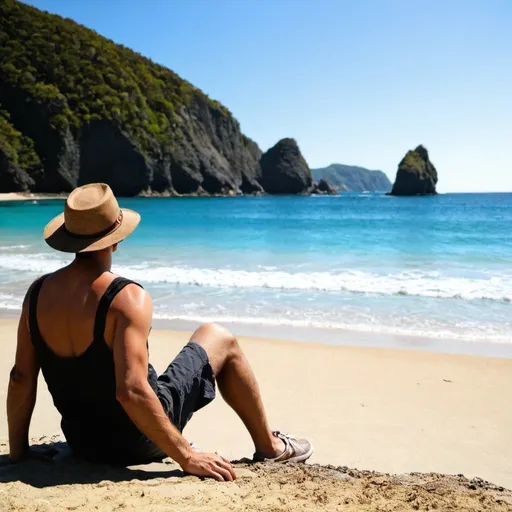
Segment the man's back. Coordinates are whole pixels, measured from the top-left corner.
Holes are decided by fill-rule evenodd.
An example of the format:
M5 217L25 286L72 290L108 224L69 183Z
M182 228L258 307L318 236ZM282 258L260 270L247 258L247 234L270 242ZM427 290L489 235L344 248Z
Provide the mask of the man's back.
M78 356L86 351L93 341L95 317L101 299L105 292L116 276L109 272L91 274L68 267L50 274L45 278L40 290L37 307L37 321L41 335L48 348L58 356L65 358ZM114 315L111 311L106 317L106 322L104 335L105 343L112 348L114 332ZM121 302L130 291L130 287L117 296L116 302Z
M112 348L114 340L117 315L122 315L124 309L136 303L145 293L140 287L109 272L91 272L86 263L78 261L63 269L36 281L30 292L28 321L32 343L53 400L62 417L62 428L70 445L84 456L97 460L122 459L127 446L147 441L131 421L117 400L114 354ZM148 374L152 387L156 390L156 375L151 367Z

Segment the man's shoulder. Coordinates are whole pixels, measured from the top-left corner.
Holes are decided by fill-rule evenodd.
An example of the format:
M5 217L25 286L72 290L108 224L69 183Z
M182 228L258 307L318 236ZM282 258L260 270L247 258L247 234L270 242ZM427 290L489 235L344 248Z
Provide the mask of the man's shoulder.
M127 283L125 285L117 294L111 304L111 309L120 313L128 313L134 311L141 311L147 306L151 307L151 295L140 285L133 281L126 279Z
M41 282L52 274L53 273L48 273L38 277L32 282L28 288L25 296L25 300L28 300L32 294L32 293L34 289L37 285L43 283Z
M128 286L132 287L134 286L142 290L144 290L144 289L143 285L139 283L139 282L121 275L110 272L111 276L113 276L111 283L113 283L117 281L123 283L123 289L127 287Z

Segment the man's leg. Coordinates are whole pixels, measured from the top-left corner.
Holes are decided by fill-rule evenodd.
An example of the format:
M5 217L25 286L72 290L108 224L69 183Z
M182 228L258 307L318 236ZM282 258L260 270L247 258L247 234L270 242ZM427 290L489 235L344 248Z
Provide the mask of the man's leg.
M227 404L231 406L244 423L254 442L257 452L269 458L274 458L278 456L284 451L285 447L283 440L273 435L269 427L257 382L253 373L235 337L225 328L217 324L205 324L195 331L191 340L203 347L207 354L217 382L220 392Z

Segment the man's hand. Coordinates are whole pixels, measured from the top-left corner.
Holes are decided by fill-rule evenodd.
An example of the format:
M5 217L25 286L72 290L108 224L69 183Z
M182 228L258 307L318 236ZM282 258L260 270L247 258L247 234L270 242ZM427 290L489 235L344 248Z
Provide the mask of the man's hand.
M197 476L208 477L213 478L219 481L232 481L236 479L236 474L229 460L217 454L196 452L192 452L191 456L182 466L184 472Z
M189 444L167 416L160 401L148 382L148 361L147 336L151 326L152 312L151 299L148 293L134 285L129 285L117 295L111 307L117 315L113 351L115 370L117 399L137 428L166 454L178 463L185 472L198 476L210 477L222 481L235 479L236 475L229 461L216 454L205 454L193 451Z

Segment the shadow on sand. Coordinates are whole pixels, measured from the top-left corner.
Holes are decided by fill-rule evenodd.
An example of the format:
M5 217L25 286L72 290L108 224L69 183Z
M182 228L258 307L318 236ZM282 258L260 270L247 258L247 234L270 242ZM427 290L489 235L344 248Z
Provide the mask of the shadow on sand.
M128 467L89 463L73 456L67 444L63 442L53 442L31 446L35 457L18 464L11 464L7 455L0 455L0 483L6 483L20 481L31 486L38 488L60 485L83 484L93 484L105 481L118 482L136 480L144 481L159 478L181 477L186 476L176 464L168 460L141 465Z

